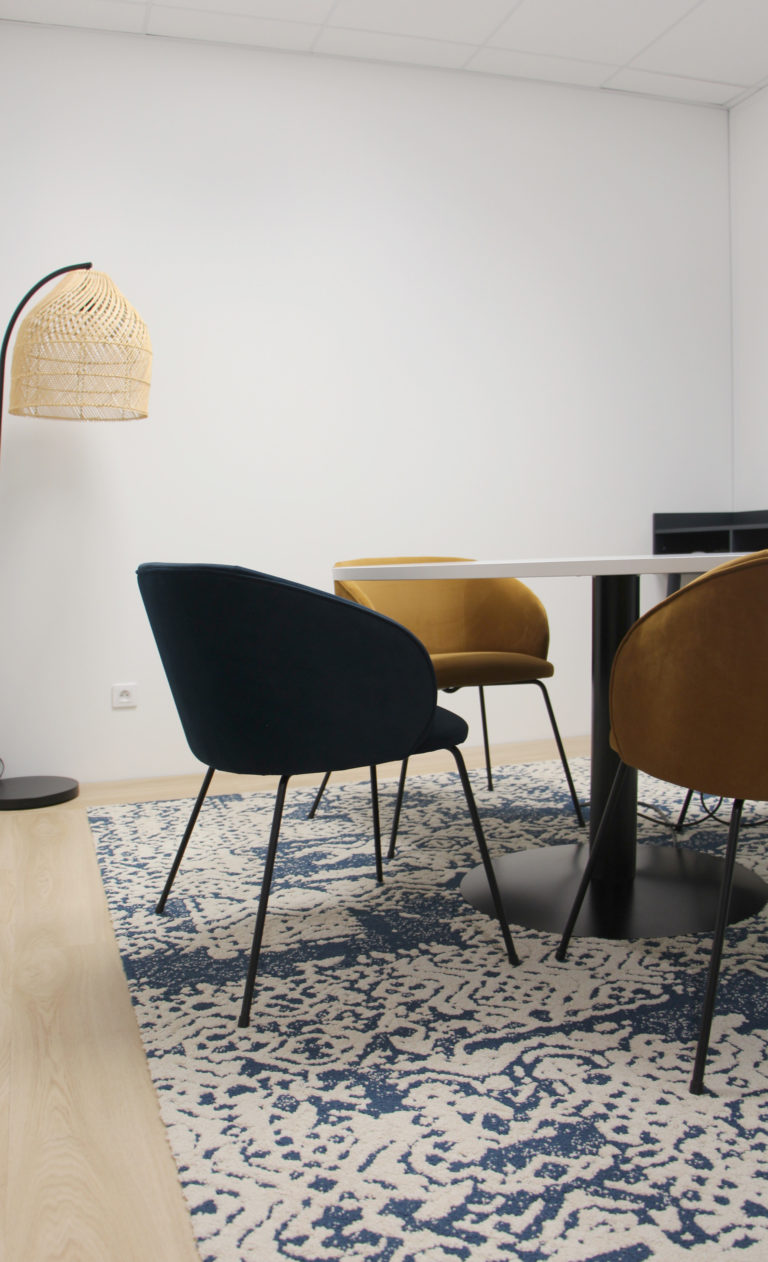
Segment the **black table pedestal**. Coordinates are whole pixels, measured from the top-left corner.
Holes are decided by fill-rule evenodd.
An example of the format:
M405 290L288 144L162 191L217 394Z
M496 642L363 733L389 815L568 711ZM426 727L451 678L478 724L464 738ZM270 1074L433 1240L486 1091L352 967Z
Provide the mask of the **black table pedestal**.
M637 845L637 772L630 771L611 817L610 831L574 931L576 935L618 939L665 936L713 931L723 863L720 857L702 854L680 845ZM592 628L592 700L590 840L594 839L619 761L609 744L610 728L609 684L614 655L621 639L639 615L639 575L601 575L593 577ZM586 838L583 844L542 847L494 857L494 867L508 923L561 934L574 901L588 851ZM729 924L755 915L768 901L768 884L738 863L734 875ZM494 914L482 864L463 879L460 890L470 904L490 915Z
M713 931L722 872L722 859L681 846L641 845L637 847L635 881L617 888L595 881L588 892L573 934L613 939L647 938ZM508 923L561 935L568 917L588 853L586 844L546 846L495 857L494 864ZM768 900L768 885L752 871L736 863L729 919L733 924L758 913ZM468 873L461 883L461 893L471 905L491 916L494 912L482 865Z
M623 636L639 617L639 575L595 576L592 581L592 696L589 830L590 842L594 840L619 763L619 758L610 745L610 678L614 656ZM611 837L606 840L595 876L613 885L630 883L634 875L637 831L637 772L632 768L625 778L620 796L615 800L611 820Z

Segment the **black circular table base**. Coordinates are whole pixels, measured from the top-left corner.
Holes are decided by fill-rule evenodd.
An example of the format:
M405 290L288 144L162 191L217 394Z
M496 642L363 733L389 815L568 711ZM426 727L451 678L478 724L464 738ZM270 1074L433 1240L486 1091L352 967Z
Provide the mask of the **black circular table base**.
M638 845L636 875L631 887L615 887L593 882L587 894L574 930L574 935L615 939L648 938L713 931L723 869L723 859L684 847ZM588 857L587 843L536 848L507 854L493 860L508 924L562 934ZM735 923L755 915L768 901L768 885L750 869L735 864L729 923ZM495 914L482 864L466 875L461 884L461 893L471 905L489 915Z
M23 810L51 806L65 802L77 797L79 792L78 782L70 778L51 776L29 776L23 777L0 778L0 810Z

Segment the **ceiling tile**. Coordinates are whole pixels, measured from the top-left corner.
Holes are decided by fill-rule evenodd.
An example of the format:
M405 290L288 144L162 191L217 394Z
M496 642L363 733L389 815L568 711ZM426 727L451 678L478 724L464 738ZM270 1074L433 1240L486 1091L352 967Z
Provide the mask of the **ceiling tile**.
M641 93L706 104L731 105L768 84L768 0L0 0L0 22L13 21L182 38L413 65L445 67L495 75Z
M231 43L293 51L310 51L319 27L305 23L282 22L233 14L213 13L154 4L149 15L148 33L152 35L179 37L222 43Z
M633 67L707 80L725 81L746 86L764 80L768 75L768 3L764 0L705 0L688 16L634 59Z
M566 58L541 56L488 46L479 50L467 65L468 70L499 75L592 87L599 87L615 72L615 66L584 61L573 61Z
M609 88L700 104L728 105L744 93L743 87L731 84L723 84L625 68L617 72L605 86Z
M473 44L482 43L508 15L515 4L514 0L417 0L338 0L328 22L328 26Z
M286 21L317 23L323 22L333 8L334 0L162 0L162 4L167 7L196 9L228 14Z
M314 48L315 52L360 59L457 69L462 67L475 50L473 45L360 31L336 29L327 27L322 30Z
M0 18L57 25L136 33L143 32L146 7L144 0L0 0Z
M524 0L488 42L493 45L542 54L616 64L623 64L692 8L696 0L609 0Z

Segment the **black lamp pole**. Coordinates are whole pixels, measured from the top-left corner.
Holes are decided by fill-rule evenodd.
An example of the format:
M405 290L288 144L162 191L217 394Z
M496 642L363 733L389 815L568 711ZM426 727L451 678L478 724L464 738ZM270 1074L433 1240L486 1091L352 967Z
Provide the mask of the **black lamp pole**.
M79 790L78 782L67 777L44 776L31 776L6 778L0 773L0 810L21 810L55 805L77 797ZM5 373L7 353L11 335L20 314L33 295L43 286L60 275L73 271L90 269L93 263L85 262L60 268L48 274L32 287L17 306L7 327L0 350L0 431L2 426Z

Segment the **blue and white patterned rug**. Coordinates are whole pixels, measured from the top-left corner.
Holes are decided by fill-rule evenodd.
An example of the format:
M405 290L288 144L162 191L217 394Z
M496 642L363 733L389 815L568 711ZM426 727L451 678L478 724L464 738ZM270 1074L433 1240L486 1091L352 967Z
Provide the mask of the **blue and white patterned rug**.
M289 794L250 1029L236 1026L272 805L271 794L211 796L203 810L163 918L152 912L192 804L174 801L93 809L90 819L113 920L149 1064L205 1262L624 1262L768 1258L768 912L729 932L706 1082L709 1093L695 1098L687 1091L709 940L695 937L626 943L576 939L566 964L554 962L554 935L515 930L522 966L508 967L497 927L460 898L460 878L479 861L457 777L441 774L410 779L397 854L386 866L383 888L374 882L367 785L331 786L314 822L306 819L312 791L294 787ZM573 817L558 765L545 763L499 769L493 794L477 778L477 795L492 852L573 840ZM745 827L740 860L768 877L767 826ZM704 820L686 832L685 844L721 851L727 820ZM681 793L642 778L641 798L677 813ZM574 761L580 795L588 796L588 762ZM644 840L670 840L657 824L640 823ZM395 786L383 786L384 818Z

